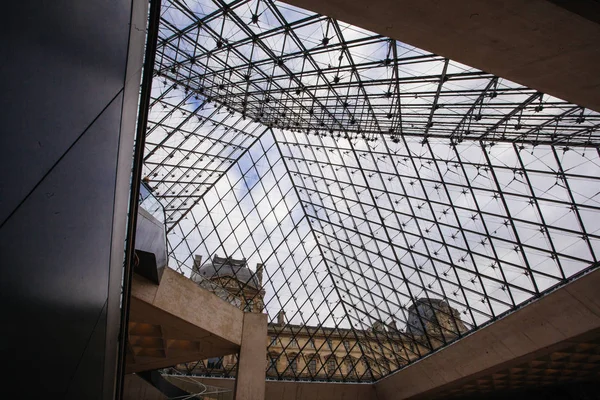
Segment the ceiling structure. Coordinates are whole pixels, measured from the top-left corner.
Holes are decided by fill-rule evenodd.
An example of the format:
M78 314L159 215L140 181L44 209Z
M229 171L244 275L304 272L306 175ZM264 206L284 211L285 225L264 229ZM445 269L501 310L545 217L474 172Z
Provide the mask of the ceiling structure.
M544 388L552 387L556 391L556 385L567 385L562 390L577 389L572 383L591 382L597 382L600 372L600 339L595 331L594 336L579 340L564 343L561 348L555 350L521 363L504 368L443 390L438 393L425 395L420 398L444 399L463 398L470 396L474 398L490 397L497 398L505 398L511 395L510 391L523 390L530 390L537 395ZM569 398L567 393L561 393L565 398ZM570 398L579 398L575 395Z
M397 41L280 2L264 1L163 0L145 155L144 176L166 212L170 266L190 276L196 254L207 260L216 255L248 259L249 265L264 264L265 310L274 323L280 310L285 310L289 324L340 328L358 342L368 373L358 377L341 370L335 379L368 381L380 378L427 354L404 345L391 364L383 361L385 341L376 349L359 337L379 322L387 326L384 335L427 344L429 337L416 337L406 328L409 307L419 299L442 299L461 313L461 319L473 331L598 265L600 230L597 220L600 207L600 114ZM464 335L457 331L455 337L441 339L447 343ZM295 377L305 379L307 371L299 371Z

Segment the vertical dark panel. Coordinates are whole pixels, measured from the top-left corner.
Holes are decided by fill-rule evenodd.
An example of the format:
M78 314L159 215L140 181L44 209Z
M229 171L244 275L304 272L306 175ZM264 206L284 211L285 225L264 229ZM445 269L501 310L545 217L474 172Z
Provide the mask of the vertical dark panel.
M127 313L121 313L121 304L127 307L126 302L121 302L121 283L124 278L123 261L123 245L126 240L130 218L123 218L122 210L129 209L133 192L130 188L131 182L135 182L135 178L127 173L119 173L117 177L114 202L113 229L111 257L111 266L107 310L106 352L104 376L105 380L105 387L112 387L116 396L120 396L121 377L114 378L115 374L123 374L117 365L122 362L119 357L119 350L123 350L124 342L119 346L118 336L126 337L123 330L127 325L120 326ZM133 0L130 27L130 36L125 85L123 92L123 101L121 125L120 150L117 167L117 171L130 171L133 163L131 150L134 146L134 132L143 131L136 129L138 109L141 105L139 93L144 57L146 38L146 26L148 22L148 0ZM143 142L143 137L135 139L138 144Z
M33 362L44 366L36 380L38 385L59 393L66 392L85 354L90 354L88 344L95 331L106 324L106 307L108 286L115 174L122 95L118 95L66 155L36 188L0 230L0 252L3 256L3 278L0 282L0 294L3 313L9 323L3 333L7 335L3 343L12 345L4 350L11 355L12 365L16 370L27 371ZM91 380L102 378L102 364L98 364L94 376L86 377ZM104 353L104 344L95 351ZM28 344L14 347L14 343Z
M0 137L0 166L11 174L3 174L0 184L0 224L7 217L59 158L123 87L127 53L131 0L55 1L35 1L13 2L0 25L0 38L3 56L0 62L0 77L1 81L0 108L4 116L1 129L3 133Z
M0 25L0 40L3 56L0 62L0 108L3 122L0 128L0 168L3 172L0 182L0 308L3 319L0 340L3 382L11 386L10 392L42 396L50 394L57 398L110 398L113 390L118 327L120 280L132 152L146 17L146 1L133 0L47 1L13 2Z

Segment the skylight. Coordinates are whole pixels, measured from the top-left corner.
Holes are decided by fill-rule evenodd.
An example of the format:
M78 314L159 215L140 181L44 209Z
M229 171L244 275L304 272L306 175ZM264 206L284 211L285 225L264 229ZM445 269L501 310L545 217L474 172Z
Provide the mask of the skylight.
M250 268L264 263L265 310L274 324L281 309L285 311L288 325L339 329L359 343L369 374L341 374L337 379L367 381L380 378L427 354L407 347L411 341L429 342L435 339L408 329L409 309L421 299L441 299L457 311L468 330L474 330L598 265L600 188L600 114L428 52L321 15L275 1L172 1L163 1L143 174L166 210L170 267L191 277L195 254L207 261L217 255L247 260ZM373 349L361 335L383 325L382 337L406 340L394 359L386 360L384 350ZM441 338L442 346L465 335L458 328L454 336ZM308 372L297 370L293 375L299 379Z

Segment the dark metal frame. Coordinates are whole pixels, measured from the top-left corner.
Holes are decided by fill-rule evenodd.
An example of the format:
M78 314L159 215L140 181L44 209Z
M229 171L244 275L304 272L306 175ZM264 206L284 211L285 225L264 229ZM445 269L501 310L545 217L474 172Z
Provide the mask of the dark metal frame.
M384 376L463 336L456 321L450 335L418 337L405 328L409 307L420 299L442 299L460 311L470 330L477 329L599 265L600 231L589 218L600 212L600 114L385 37L274 1L170 0L163 6L145 148L144 174L165 206L171 266L190 276L195 254L233 256L265 264L265 308L273 318L279 309L287 310L293 339L306 333L304 326L320 327L308 336L353 338L368 366L363 376L343 371L338 361L338 375L322 377L303 371L277 371L280 379L368 381ZM325 349L286 348L282 357L324 353ZM375 323L395 323L399 328L373 332ZM440 325L440 320L417 315L420 321ZM247 283L232 279L242 293Z

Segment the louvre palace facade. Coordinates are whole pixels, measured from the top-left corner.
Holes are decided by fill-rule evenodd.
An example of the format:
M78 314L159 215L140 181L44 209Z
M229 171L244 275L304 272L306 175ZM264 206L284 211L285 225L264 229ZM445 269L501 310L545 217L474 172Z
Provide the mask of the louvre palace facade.
M285 310L280 310L268 325L266 372L268 378L346 381L359 381L367 379L377 379L438 348L443 344L456 339L468 330L458 311L442 300L421 298L407 308L408 322L403 328L392 323L377 322L369 329L357 331L337 327L311 326L288 323ZM196 255L192 279L199 285L246 312L262 313L265 294L262 284L264 265L257 264L254 271L250 270L245 259L238 260L230 257L216 257L202 265L202 258ZM186 374L231 377L236 376L237 354L178 365L177 370ZM378 365L370 369L368 365Z

